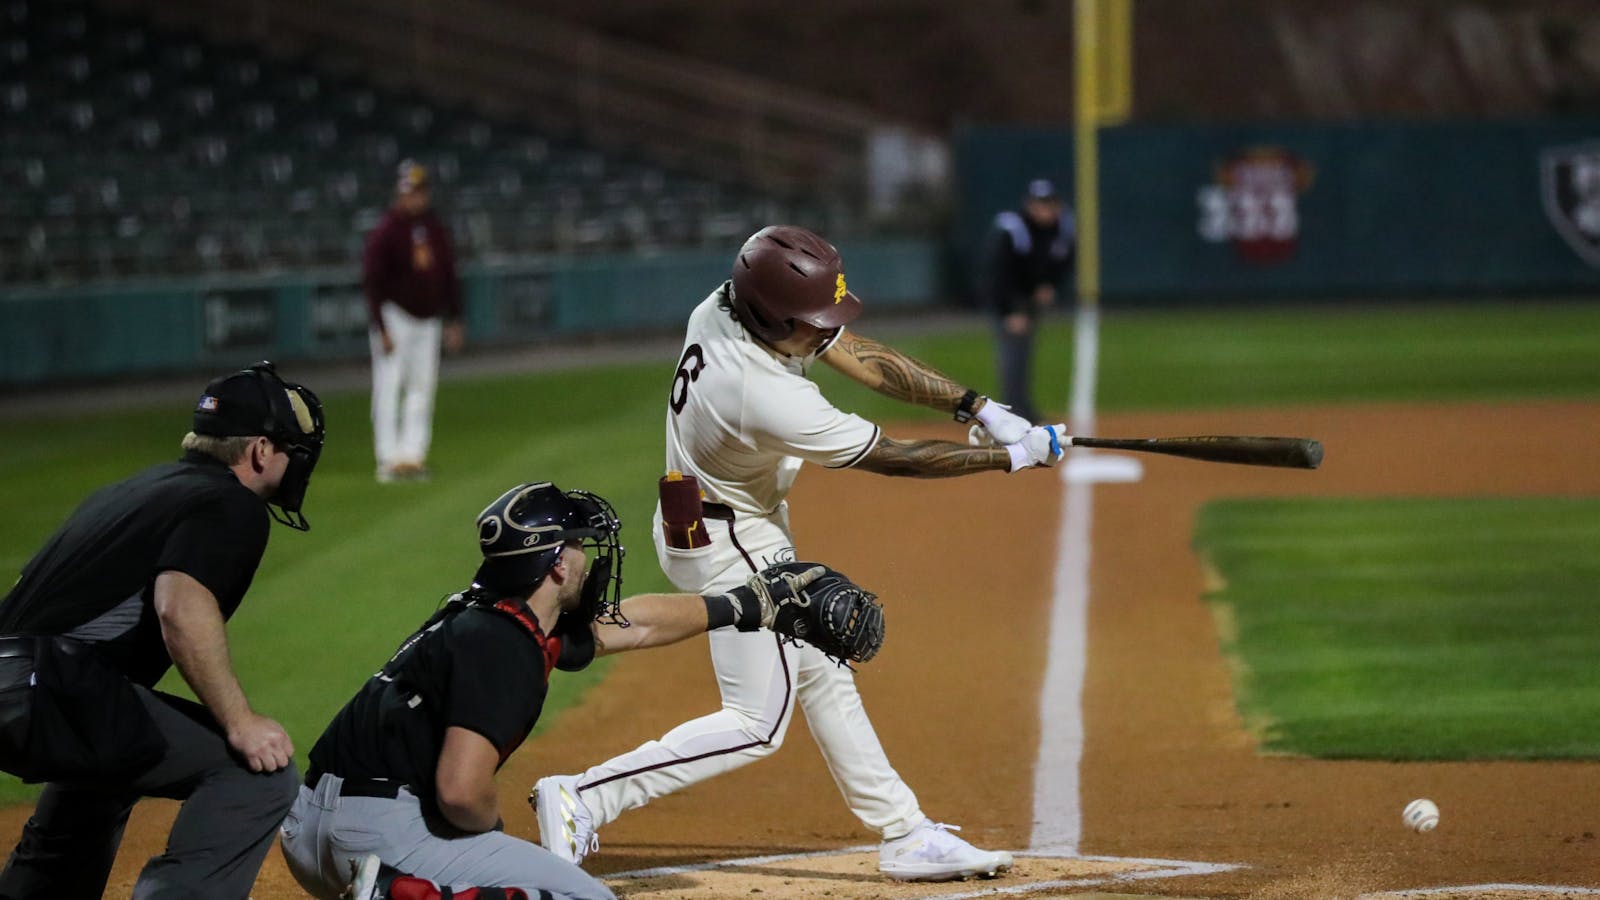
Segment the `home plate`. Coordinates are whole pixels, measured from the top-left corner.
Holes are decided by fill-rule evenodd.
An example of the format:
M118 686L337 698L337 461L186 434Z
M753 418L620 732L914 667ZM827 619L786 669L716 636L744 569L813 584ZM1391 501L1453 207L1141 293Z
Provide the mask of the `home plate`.
M1081 888L1156 875L1163 867L1161 860L1090 859L1018 856L1012 869L996 878L936 883L912 883L891 881L879 873L875 847L817 853L759 857L690 866L668 867L610 874L604 880L620 897L656 900L702 900L709 897L745 897L757 895L766 900L789 900L795 898L873 897L888 900L962 900L966 898L1040 895L1041 891L1060 897L1066 888Z
M1095 452L1082 449L1074 449L1066 461L1062 477L1068 482L1085 483L1127 483L1140 481L1143 471L1142 463L1133 457Z

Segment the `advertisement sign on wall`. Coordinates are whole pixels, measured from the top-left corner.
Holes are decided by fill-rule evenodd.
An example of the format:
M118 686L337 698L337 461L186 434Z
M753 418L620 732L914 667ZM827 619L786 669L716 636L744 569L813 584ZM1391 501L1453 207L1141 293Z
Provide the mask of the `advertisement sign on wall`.
M227 352L268 348L276 342L277 326L275 292L265 288L211 290L201 296L203 348L209 352Z
M1271 265L1293 258L1300 234L1299 196L1309 189L1314 179L1314 166L1281 146L1249 147L1216 163L1214 181L1197 190L1198 232L1203 240L1213 243L1231 243L1240 258L1256 265Z
M314 347L340 347L366 343L368 332L368 316L359 281L346 281L317 284L310 299L309 314L310 338Z
M1600 141L1549 148L1541 156L1541 179L1544 208L1552 225L1574 251L1589 264L1600 267Z
M509 273L501 275L496 286L501 327L507 335L532 335L544 330L553 320L553 311L549 273L544 271Z

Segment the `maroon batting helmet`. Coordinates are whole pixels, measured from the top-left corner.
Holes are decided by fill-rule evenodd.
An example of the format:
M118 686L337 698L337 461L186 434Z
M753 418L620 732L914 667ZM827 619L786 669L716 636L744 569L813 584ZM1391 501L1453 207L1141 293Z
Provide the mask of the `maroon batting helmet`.
M746 240L735 261L732 274L734 312L745 327L767 343L784 340L792 334L795 320L826 330L839 328L861 314L861 301L847 290L838 251L823 238L799 226L780 226L766 226Z

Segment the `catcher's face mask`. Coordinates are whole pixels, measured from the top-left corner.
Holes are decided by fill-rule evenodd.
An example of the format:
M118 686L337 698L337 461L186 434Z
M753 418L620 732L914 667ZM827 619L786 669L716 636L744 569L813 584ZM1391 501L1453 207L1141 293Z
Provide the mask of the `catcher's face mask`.
M484 559L474 580L479 584L509 594L534 589L556 563L562 547L571 542L579 543L590 561L575 614L582 619L625 624L620 612L623 548L619 542L620 522L608 501L587 491L561 491L549 482L517 485L493 502L478 517L479 540Z
M570 491L566 495L578 508L579 514L590 524L584 530L590 534L579 538L590 561L578 609L581 616L597 621L626 625L627 621L620 611L622 579L622 566L625 550L619 543L620 522L610 504L599 496L585 491Z

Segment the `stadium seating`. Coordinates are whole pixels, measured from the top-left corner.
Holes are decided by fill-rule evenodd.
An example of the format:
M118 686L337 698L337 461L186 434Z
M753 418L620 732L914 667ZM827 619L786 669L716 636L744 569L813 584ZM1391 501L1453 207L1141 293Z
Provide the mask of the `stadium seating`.
M390 201L395 164L405 156L420 160L434 171L436 204L449 221L463 260L609 251L647 252L665 247L727 245L767 220L820 216L821 212L730 184L694 177L631 154L604 153L514 122L372 85L305 62L268 58L248 45L225 45L69 0L0 0L0 186L0 284L38 283L347 265L358 259L362 240Z

